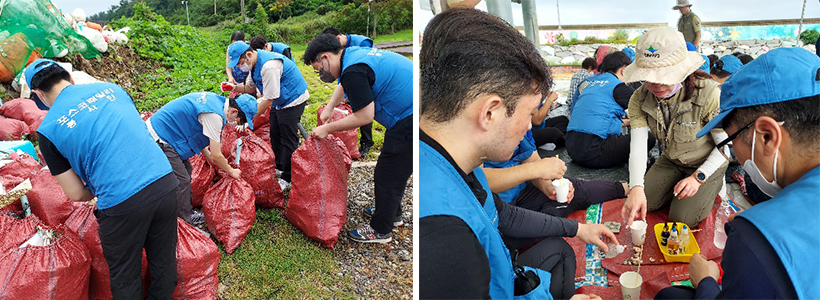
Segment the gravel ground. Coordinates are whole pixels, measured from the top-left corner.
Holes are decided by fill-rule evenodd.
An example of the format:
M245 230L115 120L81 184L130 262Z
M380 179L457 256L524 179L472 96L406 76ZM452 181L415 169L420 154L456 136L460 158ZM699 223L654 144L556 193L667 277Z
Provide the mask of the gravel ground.
M349 290L365 298L380 299L412 299L413 221L412 176L408 181L402 201L403 219L406 225L392 230L393 241L387 244L364 244L351 241L347 236L347 232L370 220L364 213L364 207L373 206L374 201L373 184L373 175L375 167L370 163L359 163L354 165L349 174L348 200L348 220L336 246L336 257L338 258L340 271L335 275L352 278L353 287L341 286L327 287L332 290L337 289Z

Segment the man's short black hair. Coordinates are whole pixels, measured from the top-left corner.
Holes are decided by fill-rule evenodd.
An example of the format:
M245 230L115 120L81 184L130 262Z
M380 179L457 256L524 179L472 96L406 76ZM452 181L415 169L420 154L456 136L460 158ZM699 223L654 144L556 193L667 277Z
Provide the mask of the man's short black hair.
M754 60L755 59L751 56L747 54L740 54L740 55L736 57L740 60L743 65L745 65Z
M714 64L719 60L719 57L718 56L714 54L711 54L706 57L709 59L709 62L710 70L713 66L714 68Z
M420 54L420 66L421 116L427 120L438 123L443 123L451 120L477 98L483 95L494 94L504 99L508 116L513 114L521 97L540 94L545 95L549 92L551 85L551 75L548 67L532 43L514 28L500 18L478 10L457 8L446 11L437 15L431 20L426 29Z
M337 36L342 34L338 29L332 26L327 26L329 27L324 28L322 32L319 34L330 34L334 36Z
M71 82L71 77L69 73L63 68L56 64L53 65L38 72L32 77L30 89L33 90L37 89L42 91L46 93L50 92L54 86L58 83L63 80ZM39 63L38 67L49 63L44 61L44 62Z
M229 107L234 108L238 110L238 114L237 115L239 119L238 125L239 124L243 124L247 123L247 117L240 107L239 106L235 99L236 98L230 98L228 99L229 103Z
M250 47L255 50L259 49L263 49L264 51L264 48L267 42L266 37L263 35L258 35L253 37L250 41Z
M582 68L586 70L594 70L598 68L598 65L595 59L590 57L588 57L584 59L582 63Z
M768 116L778 121L784 122L783 126L790 135L795 144L807 150L814 151L810 154L815 154L820 153L820 148L816 147L820 140L820 114L816 113L820 110L820 95L769 104L759 105L735 109L722 120L722 124L724 128L728 127L731 123L736 128L740 128L754 121L761 116ZM751 143L751 130L746 130L749 132L741 134L740 139L747 143Z
M246 39L244 33L238 30L236 31L234 31L231 36L231 42L233 42Z
M613 73L619 69L628 65L632 62L628 55L621 51L615 51L617 52L610 53L605 56L602 61L598 68L599 73L604 73L608 72Z
M344 48L338 40L335 35L327 34L322 33L316 36L309 44L303 56L304 63L308 65L314 62L317 58L320 53L327 52L338 53Z

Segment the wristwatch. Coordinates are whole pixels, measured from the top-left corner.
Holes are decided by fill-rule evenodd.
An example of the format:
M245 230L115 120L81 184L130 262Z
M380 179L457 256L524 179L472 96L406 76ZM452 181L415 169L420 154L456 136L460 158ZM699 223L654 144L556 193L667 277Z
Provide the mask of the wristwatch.
M702 186L705 182L705 181L707 178L706 174L698 170L693 175L693 176Z

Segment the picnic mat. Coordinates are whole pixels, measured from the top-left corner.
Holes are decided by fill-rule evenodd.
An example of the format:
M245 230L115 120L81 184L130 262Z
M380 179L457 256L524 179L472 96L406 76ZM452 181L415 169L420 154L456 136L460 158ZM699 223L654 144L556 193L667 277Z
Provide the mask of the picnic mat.
M565 238L574 251L576 258L576 269L575 278L577 293L594 293L603 297L609 293L620 298L620 288L617 282L618 276L627 271L635 271L638 267L630 265L624 265L623 262L634 253L630 232L621 216L621 209L625 199L616 199L600 204L592 205L586 210L577 211L571 214L567 218L586 223L602 223L608 221L621 222L621 230L616 236L620 244L628 247L624 252L611 259L601 259L598 254L597 246L587 245L576 238ZM669 286L671 281L678 281L688 279L688 263L666 263L654 237L654 225L668 221L668 207L660 210L647 213L647 232L643 251L641 273L645 280L644 287L651 286L642 290L642 299L645 293L651 292L650 299L660 288L652 288L653 280L664 280L664 287ZM715 247L713 242L714 236L714 214L720 203L720 197L717 197L710 214L699 224L692 229L703 229L693 233L703 254L709 259L715 260L719 263L722 250ZM606 286L613 290L608 292ZM655 262L651 262L650 258L654 258Z
M611 273L607 275L608 286L588 285L577 288L575 292L577 294L594 294L599 296L603 299L622 299L621 289L618 276ZM670 277L664 272L662 272L649 277L642 275L644 281L641 286L640 299L653 299L656 294L662 289L670 286Z

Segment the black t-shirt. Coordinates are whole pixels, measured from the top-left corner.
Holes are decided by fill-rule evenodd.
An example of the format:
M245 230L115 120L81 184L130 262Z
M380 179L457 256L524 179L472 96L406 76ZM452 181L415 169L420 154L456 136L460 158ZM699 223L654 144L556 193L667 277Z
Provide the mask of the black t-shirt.
M65 158L48 138L41 134L38 136L39 146L40 150L46 163L47 164L52 175L55 176L63 173L71 168L69 161Z
M373 92L372 87L375 81L375 73L366 63L359 63L347 67L342 73L340 78L341 84L347 97L353 111L355 112L367 106L375 100L375 96Z
M632 95L635 90L634 88L624 83L621 83L617 85L613 91L613 95L614 99L619 105L625 109L629 108L628 107L629 101Z

